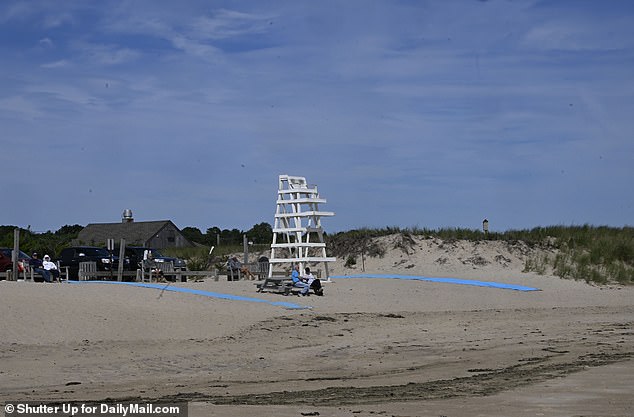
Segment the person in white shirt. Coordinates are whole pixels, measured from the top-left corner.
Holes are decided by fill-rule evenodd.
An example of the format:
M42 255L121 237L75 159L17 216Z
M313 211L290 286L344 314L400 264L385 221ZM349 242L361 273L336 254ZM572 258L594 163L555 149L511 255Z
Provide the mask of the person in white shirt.
M305 267L305 273L303 277L304 281L308 284L309 288L312 288L316 295L321 296L323 296L323 289L320 280L314 277L311 272L309 267Z
M61 282L60 277L59 271L56 264L55 263L51 261L51 259L49 255L45 255L43 259L43 268L48 271L52 275L53 279Z

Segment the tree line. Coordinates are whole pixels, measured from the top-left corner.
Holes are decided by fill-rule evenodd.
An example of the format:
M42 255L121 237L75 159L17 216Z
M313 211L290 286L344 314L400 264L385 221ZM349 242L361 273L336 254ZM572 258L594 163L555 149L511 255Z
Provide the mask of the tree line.
M218 227L210 227L203 234L200 229L193 227L185 227L181 231L186 238L193 243L208 246L215 246L219 244L223 246L242 245L243 241L243 235L246 235L248 240L256 244L266 244L272 242L272 226L264 222L255 225L247 231L236 229L222 229ZM71 246L73 241L84 227L78 224L63 226L56 231L36 232L29 229L20 228L20 250L29 254L35 251L53 256L60 253L63 248ZM14 230L18 226L4 225L0 227L0 247L13 248Z
M181 230L183 234L189 241L209 246L224 245L222 246L242 245L243 241L243 236L246 235L248 240L256 244L266 244L271 242L273 234L272 226L265 222L254 225L254 226L246 232L238 229L222 229L215 227L208 228L203 234L200 229L193 227L186 227Z

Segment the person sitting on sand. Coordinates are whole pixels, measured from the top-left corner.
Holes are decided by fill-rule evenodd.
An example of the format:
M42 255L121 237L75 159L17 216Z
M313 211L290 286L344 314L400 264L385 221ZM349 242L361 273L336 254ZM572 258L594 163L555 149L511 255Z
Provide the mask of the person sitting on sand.
M54 280L61 282L60 278L60 274L56 264L55 263L51 261L51 259L49 255L44 255L43 261L42 264L43 264L43 268L49 272L52 276Z
M311 272L309 267L305 267L305 274L303 278L308 286L314 291L316 295L321 296L323 296L323 288L319 279L314 277Z
M302 289L300 293L303 296L308 296L309 294L310 286L305 282L304 282L300 276L300 269L299 265L296 265L293 269L291 276L292 282L293 280L293 286L297 288L301 288Z

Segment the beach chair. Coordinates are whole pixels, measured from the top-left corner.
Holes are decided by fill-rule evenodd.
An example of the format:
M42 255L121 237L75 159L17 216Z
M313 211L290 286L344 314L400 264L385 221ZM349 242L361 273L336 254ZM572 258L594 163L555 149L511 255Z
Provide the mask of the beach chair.
M142 261L142 266L140 270L141 282L151 282L154 280L158 280L159 275L166 276L175 276L174 264L171 262L157 262L153 260L146 259Z
M79 262L78 279L79 281L97 279L97 267L96 262L88 261L90 262Z
M176 280L176 276L173 262L169 261L171 262L156 262L156 270L162 272L163 277L171 277L170 281L171 280Z

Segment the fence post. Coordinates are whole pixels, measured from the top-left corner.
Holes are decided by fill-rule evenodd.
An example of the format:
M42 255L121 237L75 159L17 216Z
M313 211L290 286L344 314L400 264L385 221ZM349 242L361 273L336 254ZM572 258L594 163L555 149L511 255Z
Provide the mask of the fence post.
M120 282L122 281L125 252L125 243L126 243L124 238L121 238L120 243L119 259L117 280Z
M14 228L14 239L12 255L12 260L13 268L11 280L17 281L19 277L18 257L19 253L19 237L20 233L19 228Z
M244 234L243 237L243 252L244 250L243 257L243 263L246 264L248 263L248 259L249 255L248 250L248 240L246 234Z

